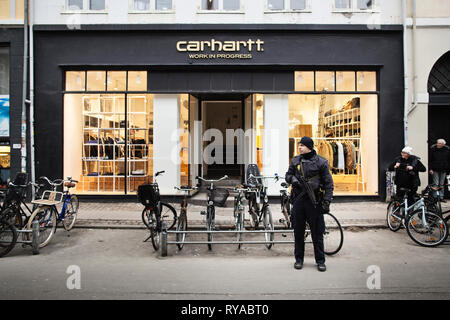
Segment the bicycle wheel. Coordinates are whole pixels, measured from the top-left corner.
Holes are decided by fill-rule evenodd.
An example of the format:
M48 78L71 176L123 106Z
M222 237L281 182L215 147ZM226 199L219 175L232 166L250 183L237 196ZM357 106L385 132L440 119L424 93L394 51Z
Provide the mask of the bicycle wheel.
M209 231L213 231L214 227L214 211L213 207L208 206L207 210L206 225L208 233L207 232L208 248L210 250L212 250L212 245L213 244L209 243L213 241L213 233Z
M402 223L401 212L401 203L395 200L390 202L387 208L387 219L386 217L387 224L390 230L394 232L398 231L401 227Z
M250 224L252 228L257 229L259 224L258 216L257 214L258 210L256 202L253 200L249 200L249 210L250 220Z
M188 230L187 229L187 218L185 212L184 214L182 213L178 219L178 221L176 231L180 232ZM183 248L186 236L186 233L177 233L176 236L176 241L180 243L177 243L177 245L179 250L182 250Z
M22 229L24 225L23 224L23 220L21 212L17 208L13 207L8 207L0 213L0 216L3 217L6 221L10 223L18 229Z
M406 223L407 232L411 239L418 244L422 246L429 247L433 247L437 246L441 244L447 239L448 235L448 230L447 225L443 218L438 215L433 213L426 210L423 215L422 209L418 209L413 212Z
M39 248L43 248L49 243L53 236L56 230L56 226L57 224L55 208L46 206L42 206L37 208L32 214L28 220L27 227L26 225L27 230L32 230L32 222L36 220L39 224ZM27 239L31 240L30 233L27 233Z
M289 200L287 197L283 197L281 201L282 201L282 211L284 218L284 224L287 229L288 229L291 227L290 216L290 207Z
M65 230L70 231L73 227L76 221L79 205L79 201L76 195L71 195L71 197L68 202L66 207L65 216L63 222L63 226Z
M14 247L17 241L18 235L16 227L12 224L7 221L0 221L0 257L2 257L9 253Z
M150 211L149 216L149 226L152 243L153 246L155 251L158 251L160 246L161 222L158 223L157 211L153 210L147 210Z
M330 213L325 213L323 216L325 224L325 228L323 236L324 244L324 253L328 255L332 255L337 253L342 248L344 237L342 228L337 218Z
M243 234L240 232L244 230L244 213L241 209L237 214L236 221L236 230L237 234L236 239L238 242L242 241L243 237ZM240 249L242 245L241 243L238 243L238 249Z
M170 230L175 226L177 219L177 214L175 209L170 205L166 203L161 203L160 211L161 213L161 222L163 221L167 222L168 230Z
M273 231L274 227L273 223L272 216L269 206L264 207L263 217L264 229L267 231ZM274 240L274 233L272 232L265 232L266 247L270 250L273 245L273 243L269 243Z

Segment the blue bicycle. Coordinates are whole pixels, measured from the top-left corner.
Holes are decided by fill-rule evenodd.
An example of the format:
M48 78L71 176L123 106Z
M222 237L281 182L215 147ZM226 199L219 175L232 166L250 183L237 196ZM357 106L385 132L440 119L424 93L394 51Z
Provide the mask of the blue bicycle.
M77 181L69 177L65 180L59 179L52 181L45 177L41 178L46 180L53 190L45 190L41 198L42 199L32 201L32 203L37 205L37 207L33 212L29 219L26 228L31 231L33 221L37 220L40 226L39 239L39 247L41 248L46 246L51 240L56 230L57 224L61 221L65 230L70 231L74 226L77 216L79 205L79 201L76 195L70 193L70 189L76 186ZM63 192L56 191L58 186L63 186ZM57 205L62 203L62 207L60 211L58 211Z

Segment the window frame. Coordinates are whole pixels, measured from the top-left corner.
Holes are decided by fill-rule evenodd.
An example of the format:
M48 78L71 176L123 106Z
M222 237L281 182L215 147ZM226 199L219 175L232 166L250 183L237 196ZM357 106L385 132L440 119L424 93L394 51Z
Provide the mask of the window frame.
M350 0L350 3L351 7L347 9L348 8L336 8L336 0L332 0L332 12L335 13L380 13L381 11L380 12L379 0L372 0L373 4L371 9L359 9L358 6L358 0Z
M311 0L305 0L305 9L291 9L291 0L284 0L284 9L269 9L269 0L265 0L265 6L264 13L304 13L302 12L311 13L312 11L311 4Z
M158 0L149 0L149 9L147 10L138 10L134 9L134 1L136 0L129 0L129 6L128 13L131 14L151 14L155 13L160 14L170 14L175 13L175 2L176 1L172 0L172 8L168 10L157 10L156 7L156 1Z
M244 2L244 0L239 0L239 9L237 10L227 10L223 9L223 1L225 0L212 0L214 1L218 1L218 9L212 9L210 10L206 9L202 9L202 0L199 0L199 4L197 13L204 14L212 14L210 13L217 14L217 13L224 14L241 14L245 13Z

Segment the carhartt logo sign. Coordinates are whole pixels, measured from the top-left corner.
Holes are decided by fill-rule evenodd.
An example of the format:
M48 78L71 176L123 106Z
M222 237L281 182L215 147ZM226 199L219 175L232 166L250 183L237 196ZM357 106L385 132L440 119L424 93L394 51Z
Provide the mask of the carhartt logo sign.
M176 45L177 52L189 52L189 59L252 59L252 52L263 52L264 41L257 39L256 40L250 39L243 41L239 40L235 41L221 41L215 39L196 41L178 41Z

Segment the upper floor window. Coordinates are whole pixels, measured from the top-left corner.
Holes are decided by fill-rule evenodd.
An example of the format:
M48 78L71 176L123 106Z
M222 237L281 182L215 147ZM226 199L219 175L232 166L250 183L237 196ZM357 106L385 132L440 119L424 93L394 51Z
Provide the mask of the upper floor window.
M172 0L132 0L133 4L132 5L132 9L135 11L151 11L149 10L166 11L171 10L173 9L172 4Z
M105 10L106 8L106 0L67 0L67 9L72 11L73 10L91 10L96 11Z
M240 0L202 0L201 9L204 10L218 10L231 11L235 11L240 10Z
M334 0L334 9L339 10L348 11L355 10L359 11L360 10L374 10L375 8L375 0Z
M306 0L268 0L267 2L267 6L269 10L303 10L307 9L307 5Z

